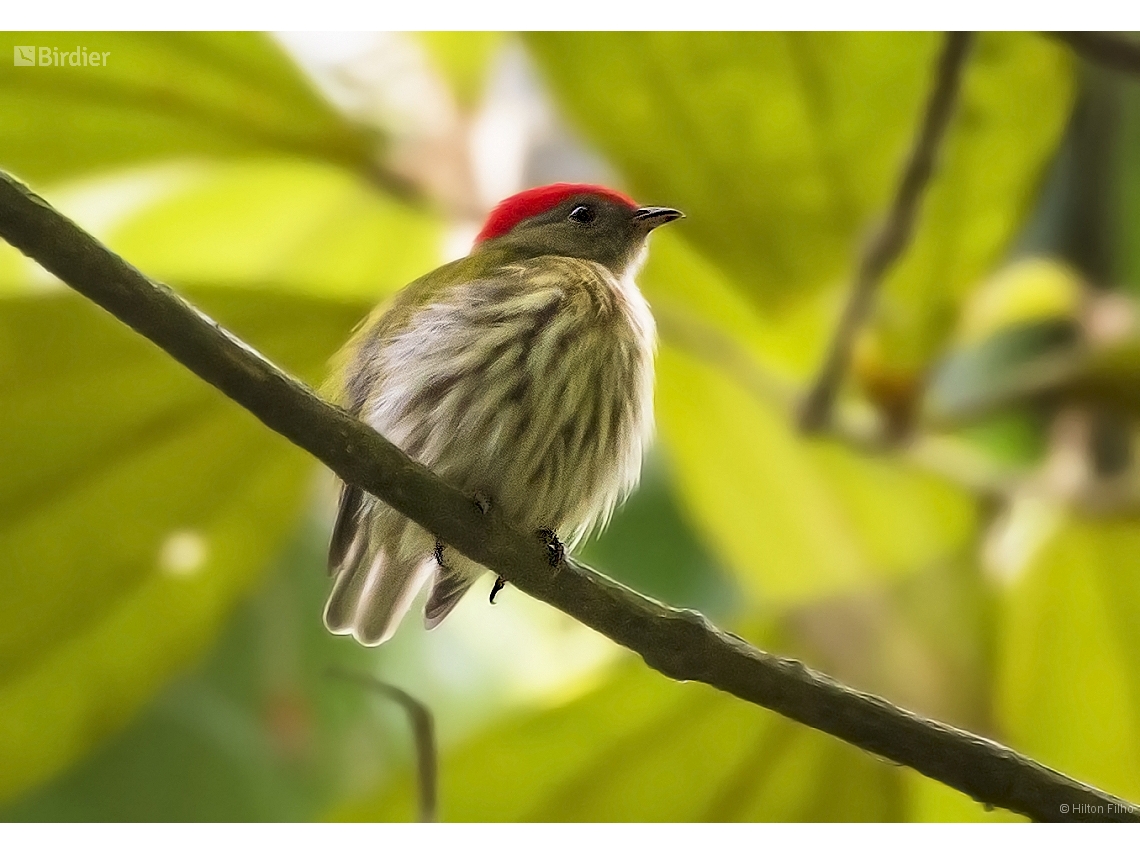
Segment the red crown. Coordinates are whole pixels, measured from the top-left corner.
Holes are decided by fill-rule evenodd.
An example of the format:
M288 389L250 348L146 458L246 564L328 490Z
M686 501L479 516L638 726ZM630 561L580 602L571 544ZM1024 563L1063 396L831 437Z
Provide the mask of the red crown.
M504 235L522 221L545 212L573 196L584 194L600 196L633 208L638 204L626 195L600 185L567 183L557 183L526 190L511 196L499 203L490 213L476 239L476 244Z

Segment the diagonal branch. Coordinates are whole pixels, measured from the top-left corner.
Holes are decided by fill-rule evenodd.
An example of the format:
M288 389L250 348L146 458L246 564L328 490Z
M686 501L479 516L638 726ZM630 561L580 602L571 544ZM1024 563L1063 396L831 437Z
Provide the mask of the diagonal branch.
M1140 41L1114 33L1081 31L1083 32L1057 32L1048 34L1066 43L1078 54L1088 60L1116 71L1133 75L1140 75Z
M922 123L887 217L868 243L862 256L846 304L823 364L800 412L800 428L806 432L819 432L827 427L838 391L849 364L856 336L869 315L884 274L905 248L912 234L922 195L932 175L937 155L956 103L963 71L972 37L970 33L946 33L944 48L939 61L935 84L929 97Z
M712 626L698 613L665 607L570 560L552 569L543 542L511 528L495 508L484 515L472 500L411 460L380 435L284 373L162 285L151 281L18 182L0 171L0 236L72 287L139 332L277 432L318 458L348 483L359 485L526 593L549 604L641 655L647 664L673 679L700 681L832 735L944 783L985 804L1003 807L1039 820L1080 819L1140 820L1140 808L1080 783L992 741L902 710L879 698L852 690L794 661L768 654Z

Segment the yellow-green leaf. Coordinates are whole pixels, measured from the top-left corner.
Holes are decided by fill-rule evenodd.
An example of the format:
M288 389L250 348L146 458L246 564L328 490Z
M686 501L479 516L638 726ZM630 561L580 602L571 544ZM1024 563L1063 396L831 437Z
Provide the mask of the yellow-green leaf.
M886 278L876 323L884 357L895 370L920 371L950 336L962 299L1003 253L1023 223L1067 122L1075 90L1070 58L1064 46L1030 33L984 33L977 36L965 73L958 107L933 181L922 204L916 234L910 247Z
M551 710L530 713L494 727L444 755L441 768L440 817L447 821L786 821L901 820L903 808L897 770L845 744L702 685L675 683L639 665L619 668L603 686L584 697ZM350 821L405 821L414 815L414 786L409 774L370 798L340 810L332 818Z
M5 595L0 602L0 799L7 799L61 769L125 723L166 680L207 646L237 598L247 591L289 534L314 466L311 460L148 343L75 294L10 297L0 301L0 439L5 449L5 465L0 473L0 567ZM231 290L202 294L204 306L270 356L312 380L322 375L324 362L363 311L362 305Z
M916 129L934 70L940 39L934 33L538 33L527 38L545 76L572 119L615 163L646 202L677 205L690 216L684 227L696 245L757 302L768 307L789 295L810 293L846 278L862 235L886 206ZM933 319L945 324L942 290L967 287L1008 238L1031 193L1045 158L1054 149L1071 102L1071 73L1064 49L1032 35L986 34L980 37L967 78L962 107L920 223L914 248L889 286L889 317L900 313L924 333Z
M1140 527L1135 520L1092 521L1073 518L1059 530L1009 592L1005 608L997 681L997 709L1004 736L1013 746L1040 761L1134 802L1140 798L1140 573Z
M312 294L379 300L428 271L439 259L443 233L438 219L385 196L360 178L337 168L313 162L259 159L209 168L119 224L106 236L109 246L158 279L179 283L262 285Z
M438 68L450 85L456 100L461 106L470 109L477 105L483 91L491 61L503 41L503 33L479 31L433 31L418 34L419 38Z
M165 159L278 153L306 157L367 171L379 144L339 115L321 98L282 50L267 35L247 33L120 33L7 33L0 40L0 116L0 166L30 180L41 181ZM69 55L77 49L100 53L100 65L16 66L8 60L16 46L48 47Z
M659 352L656 409L661 435L686 508L723 562L742 577L755 598L783 605L813 599L910 571L962 549L973 534L975 519L973 500L967 493L896 458L863 456L828 440L807 439L795 430L791 400L782 384L806 351L815 312L793 319L779 333L771 320L760 317L713 265L678 239L657 241L644 277L648 297L661 322L662 344Z

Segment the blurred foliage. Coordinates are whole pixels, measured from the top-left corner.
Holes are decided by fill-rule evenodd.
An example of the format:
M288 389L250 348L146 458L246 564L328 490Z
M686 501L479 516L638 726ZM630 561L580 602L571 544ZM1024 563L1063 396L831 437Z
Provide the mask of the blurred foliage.
M8 463L0 482L0 553L9 572L0 650L0 796L9 796L65 767L122 726L177 672L213 643L228 613L290 536L311 479L312 461L116 322L72 294L28 294L13 280L0 317L4 329L0 377L5 403L0 419ZM316 162L249 160L190 172L142 212L103 226L107 242L146 270L189 288L189 296L229 328L311 383L321 382L326 361L383 287L393 289L436 260L435 227L420 214L393 215L402 204L382 197L365 179ZM68 69L48 69L28 87L5 68L9 95L36 107L4 106L25 121L5 123L0 160L19 174L49 178L98 167L178 157L264 152L343 160L351 142L361 172L369 164L369 141L318 98L282 52L263 36L84 36L122 60L107 77L79 77ZM38 87L47 87L90 120L70 119ZM38 161L54 139L70 148L53 154L54 172ZM305 263L324 261L331 280L306 275ZM342 216L366 231L347 243ZM281 255L293 247L304 253L299 263ZM397 248L405 266L389 275ZM54 134L43 127L48 121L63 121ZM279 286L269 280L275 271L285 271ZM135 105L126 117L118 105Z
M0 422L6 462L0 481L0 549L6 570L0 637L0 794L8 796L73 761L109 732L119 729L174 671L186 665L216 637L222 619L288 537L312 468L306 456L262 427L252 416L221 398L155 348L74 294L9 297L0 316L7 354L0 372L4 401ZM190 293L209 311L303 377L319 378L325 356L348 332L359 311L284 294Z
M1014 263L981 288L964 315L959 337L960 345L946 355L931 378L926 392L925 414L931 422L954 423L969 422L1035 398L1063 398L1117 411L1140 412L1140 308L1126 295L1095 293L1074 270L1057 262L1035 258Z
M714 369L668 347L661 348L657 405L663 438L674 451L680 481L696 522L708 533L726 563L739 569L757 604L797 603L861 586L880 576L912 571L963 546L973 532L973 509L967 497L945 482L891 462L862 458L836 443L802 443L784 413L765 407Z
M260 159L224 165L197 174L196 180L146 207L145 213L120 223L108 239L116 250L159 279L180 282L254 286L312 295L328 301L356 300L365 312L371 302L416 278L437 258L441 227L436 219L387 197L353 175L322 163Z
M247 33L82 33L48 32L8 34L5 47L19 44L52 45L66 52L81 44L89 50L111 53L106 66L98 69L63 66L38 67L34 73L0 62L0 114L8 119L0 124L0 147L5 168L29 180L41 182L112 167L146 163L176 157L220 157L258 153L287 153L367 171L378 143L350 125L316 93L296 67L268 38Z
M289 539L290 547L259 591L239 608L206 661L160 693L148 710L84 761L32 796L13 803L4 818L19 821L283 821L318 810L328 794L359 776L375 780L385 763L385 742L393 737L383 718L368 714L369 698L331 682L325 673L331 662L363 670L371 658L365 649L336 643L311 612L312 602L323 595L325 579L311 571L322 559L320 539L325 533L310 526Z
M677 684L632 662L617 670L603 687L572 703L505 722L451 754L443 768L443 821L633 821L648 822L741 821L884 821L904 819L903 794L897 770L853 748L700 684ZM412 783L406 779L393 792L385 793L378 805L363 804L335 814L332 818L351 821L400 820L414 810Z
M765 306L842 280L869 221L885 209L931 82L940 37L931 33L599 34L547 33L529 39L549 81L582 128L612 156L642 196L670 200L692 217L685 233L754 300ZM1012 236L1068 114L1072 91L1069 61L1061 48L1030 35L986 34L980 37L967 71L961 103L938 175L930 190L914 242L888 278L880 322L887 338L884 359L891 370L919 370L942 343L958 300L994 260ZM815 349L804 364L815 365Z
M513 717L446 755L442 770L442 819L454 821L892 821L905 819L978 821L988 816L984 809L952 790L763 710L751 708L728 695L699 684L671 682L632 660L615 667L604 684L566 704ZM938 657L947 674L956 676L954 665L978 668L971 655L912 642L911 628L932 636L969 636L981 611L968 592L947 590L961 583L961 576L946 574L910 591L895 591L903 628L893 626L891 644ZM407 773L371 797L338 809L330 818L351 821L400 820L413 812L414 783ZM751 627L745 634L761 646L804 656L820 655L802 640L816 634L810 630L791 633L791 626L807 617L802 614L781 626ZM963 701L970 695L966 680L945 688ZM892 667L904 671L915 664L895 655ZM907 682L896 673L867 679ZM990 812L988 818L1012 819L1010 813ZM965 617L968 623L944 626Z
M1103 77L1080 75L1062 45L1031 34L982 34L973 50L958 111L911 246L889 276L843 406L888 417L896 395L913 411L970 410L948 439L1023 475L1013 492L997 496L899 449L872 454L833 437L807 441L794 430L789 398L819 362L862 239L887 205L925 100L940 42L937 34L429 33L414 38L426 72L449 93L466 129L491 116L530 122L519 102L489 102L539 85L509 56L522 45L555 110L640 199L682 207L689 219L657 237L641 281L662 330L657 397L661 441L639 491L581 557L654 598L704 611L749 639L909 707L993 737L1126 797L1140 798L1140 584L1135 506L1077 502L1105 486L1094 471L1080 491L1058 492L1045 476L1059 458L1057 415L1078 410L1129 442L1140 350L1127 324L1105 338L1098 300L1137 288L1140 94L1118 87L1119 135L1107 149L1074 145L1087 112L1071 109ZM414 622L377 652L326 635L320 625L330 490L309 460L153 348L2 246L0 250L0 574L0 817L12 820L283 820L320 818L409 820L413 815L409 736L398 710L322 675L330 664L380 672L432 704L443 741L441 815L452 820L1009 820L938 784L700 685L678 685L603 647L586 631L508 588L492 610L482 587L429 636ZM446 236L468 214L390 177L386 151L416 135L341 113L272 39L252 34L16 34L6 42L111 51L107 68L0 68L0 167L13 171L142 270L169 283L269 357L312 383L367 308L442 260ZM1101 282L1072 255L1073 185L1087 151L1112 151L1117 282ZM420 146L442 176L478 171L452 162L426 121ZM521 151L536 143L503 138L498 152ZM582 145L559 125L566 151ZM1033 261L1009 257L1028 242Z
M420 33L420 39L450 86L451 91L460 105L469 108L475 106L481 97L488 75L488 67L504 38L504 34L491 32L453 32L442 31Z
M1140 555L1140 529L1134 520L1092 521L1073 519L1065 522L1014 586L1005 601L996 705L1003 732L1039 760L1098 784L1132 801L1140 800L1140 627L1135 618L1140 598L1140 577L1136 572L1135 556Z

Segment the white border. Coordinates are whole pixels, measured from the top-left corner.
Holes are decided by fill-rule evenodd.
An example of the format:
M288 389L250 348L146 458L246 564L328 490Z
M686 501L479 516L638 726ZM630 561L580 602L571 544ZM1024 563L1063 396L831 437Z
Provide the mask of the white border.
M829 851L942 855L997 853L1007 855L1011 847L1028 846L1045 853L1111 848L1115 852L1135 849L1135 831L1119 825L893 825L619 824L469 824L437 825L387 824L213 825L47 824L43 825L0 825L0 849L13 852L112 851L119 855L189 855L239 853L243 855L268 848L275 855L356 852L485 852L497 855L575 855L650 851L664 855L691 855L695 852L782 853Z
M1140 4L1118 0L1067 0L957 0L952 3L916 3L911 0L774 0L747 2L740 0L571 0L565 3L512 0L419 0L413 3L358 0L199 0L184 4L142 4L134 0L37 0L30 2L8 1L0 14L0 27L6 30L53 29L135 30L143 29L364 30L479 29L514 30L553 29L1032 29L1036 30L1077 29L1140 30Z

